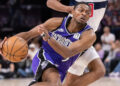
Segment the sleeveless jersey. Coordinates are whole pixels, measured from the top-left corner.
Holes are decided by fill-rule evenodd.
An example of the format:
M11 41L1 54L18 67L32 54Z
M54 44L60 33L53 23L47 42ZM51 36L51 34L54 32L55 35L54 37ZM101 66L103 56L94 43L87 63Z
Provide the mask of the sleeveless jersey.
M91 8L91 13L92 13L90 18L87 23L89 24L87 25L90 25L93 29L95 32L97 30L101 21L103 17L107 6L108 0L71 0L71 5L74 5L78 2L88 2L92 9Z
M43 51L43 55L45 59L46 60L47 60L51 63L56 66L61 76L61 77L62 82L64 78L68 69L73 63L81 54L81 53L78 54L68 59L63 59L63 57L54 50L47 42L43 40L42 45ZM54 39L60 44L66 47L68 47L71 43L76 41L79 40L80 37L83 31L84 32L86 30L90 29L92 28L88 25L84 26L86 27L84 28L78 32L74 33L70 33L66 27L66 26L70 20L71 18L72 17L68 16L64 18L61 25L55 30L51 32L49 32L49 35Z

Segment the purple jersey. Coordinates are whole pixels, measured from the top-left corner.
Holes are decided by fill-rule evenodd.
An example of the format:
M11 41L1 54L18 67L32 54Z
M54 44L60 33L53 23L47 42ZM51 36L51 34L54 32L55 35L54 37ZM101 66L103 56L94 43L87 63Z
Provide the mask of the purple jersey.
M81 54L81 53L78 54L70 58L66 59L65 59L52 48L48 43L43 40L42 45L43 51L43 55L46 61L47 59L48 61L56 66L61 76L61 78L62 82L66 74L68 69L73 63ZM84 28L78 32L74 33L70 33L67 28L67 24L68 26L70 19L71 21L71 17L69 15L67 18L66 16L63 20L61 25L53 31L48 33L50 34L50 36L54 39L60 44L66 47L68 47L71 43L76 41L79 40L82 33L83 32L86 30L90 29L92 28L88 25L84 26L86 27ZM39 60L37 56L38 53L37 53L33 60L33 69L34 73L36 72L37 68L37 67L39 64Z

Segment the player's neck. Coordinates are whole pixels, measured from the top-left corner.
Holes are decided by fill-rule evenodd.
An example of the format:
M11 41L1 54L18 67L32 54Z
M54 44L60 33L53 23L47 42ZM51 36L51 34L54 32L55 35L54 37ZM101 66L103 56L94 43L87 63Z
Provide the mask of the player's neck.
M73 32L74 33L79 31L83 29L86 25L87 24L83 24L79 23L79 25L76 21L75 23L75 20L72 18L69 25L68 24L68 28L69 32Z

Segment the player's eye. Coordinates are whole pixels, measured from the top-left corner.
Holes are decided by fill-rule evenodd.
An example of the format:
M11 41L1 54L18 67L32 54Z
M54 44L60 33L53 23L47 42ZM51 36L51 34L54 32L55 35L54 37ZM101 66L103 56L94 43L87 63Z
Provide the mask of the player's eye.
M83 12L85 10L79 10L79 12Z

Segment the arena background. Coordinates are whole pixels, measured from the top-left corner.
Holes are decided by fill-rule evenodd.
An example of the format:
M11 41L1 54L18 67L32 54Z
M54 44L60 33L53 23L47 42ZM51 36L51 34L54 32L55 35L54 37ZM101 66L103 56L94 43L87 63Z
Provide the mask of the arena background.
M97 39L94 45L97 51L101 57L101 59L103 62L106 68L106 73L105 77L104 77L91 85L89 86L120 86L119 84L120 80L120 36L120 0L108 0L109 2L104 18L102 20L98 30L96 33L97 37ZM35 26L42 23L48 19L52 17L63 17L67 15L66 13L58 12L48 8L46 5L46 0L0 0L0 41L2 41L5 36L9 37L16 34L20 32L27 31L34 27ZM25 61L17 63L11 63L3 59L1 55L0 58L0 86L27 86L27 84L31 81L33 76L31 68L31 65L32 59L37 50L41 47L41 39L39 36L38 38L32 39L29 43L29 51L27 59ZM110 32L109 33L115 36L115 40L111 43L109 43L109 44L111 48L107 54L103 49L104 46L103 45L104 43L101 38L102 35L105 34L104 29L106 26L110 29ZM68 5L69 4L69 0L62 0L61 2L66 5Z

